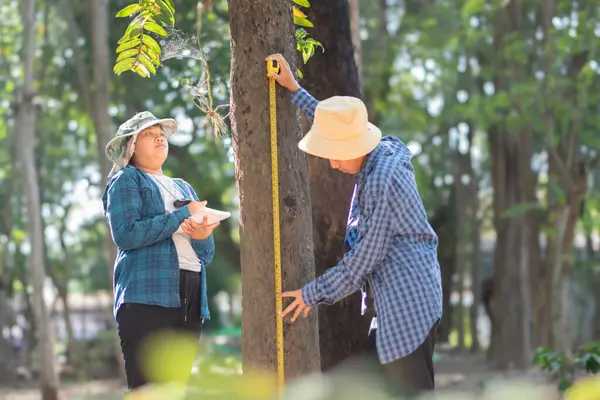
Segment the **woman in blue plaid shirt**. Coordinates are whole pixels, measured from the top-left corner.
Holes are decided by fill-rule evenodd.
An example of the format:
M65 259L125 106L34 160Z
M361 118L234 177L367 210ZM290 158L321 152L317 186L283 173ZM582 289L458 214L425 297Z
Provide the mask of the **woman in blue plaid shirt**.
M129 391L149 383L149 369L168 366L168 376L180 383L185 383L189 377L196 351L188 351L173 365L166 365L165 360L153 359L151 366L147 358L152 351L147 347L149 338L166 333L176 333L197 346L204 318L209 318L206 290L206 267L212 260L214 253L213 231L218 224L198 224L189 217L205 207L206 202L200 202L192 187L183 180L169 178L162 173L162 166L168 155L168 137L177 131L177 122L172 119L158 119L148 111L137 114L120 126L115 137L106 146L107 157L115 163L102 197L104 208L113 239L118 248L114 271L114 313L118 326ZM182 342L165 338L160 343L161 348Z
M320 304L330 305L363 288L366 282L373 291L375 315L367 341L367 353L374 346L384 377L393 393L412 393L434 389L433 355L435 340L435 331L442 312L442 293L440 269L437 258L438 238L428 222L426 213L415 182L410 150L396 137L382 137L381 131L369 122L365 105L360 99L346 96L335 96L319 102L297 83L286 60L276 53L266 59L278 61L281 72L271 74L280 84L292 92L292 102L302 110L313 124L310 130L297 146L306 153L329 160L331 167L345 173L355 175L357 180L351 204L346 233L346 251L340 262L301 289L280 294L295 300L282 312L282 317L292 313L292 322L301 314L306 316L312 307Z

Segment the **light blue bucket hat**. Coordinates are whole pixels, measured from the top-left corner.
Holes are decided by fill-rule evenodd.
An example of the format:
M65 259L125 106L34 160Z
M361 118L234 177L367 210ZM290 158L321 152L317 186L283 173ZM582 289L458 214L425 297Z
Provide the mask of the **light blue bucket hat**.
M106 145L105 152L107 158L113 162L113 167L109 174L108 179L123 168L127 166L134 152L136 139L138 134L147 128L156 125L161 126L167 138L178 131L178 125L176 120L170 118L164 119L159 119L148 111L143 111L135 115L120 126L116 133L115 137ZM127 140L132 136L134 140Z

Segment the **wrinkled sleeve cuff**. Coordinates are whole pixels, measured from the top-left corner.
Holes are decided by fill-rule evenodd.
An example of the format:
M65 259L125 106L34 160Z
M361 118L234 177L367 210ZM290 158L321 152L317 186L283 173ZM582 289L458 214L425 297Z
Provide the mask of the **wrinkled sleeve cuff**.
M306 95L307 94L305 89L301 87L297 90L298 91L292 93L291 96L291 101L294 105L299 106L300 106L301 101Z
M306 305L311 306L311 307L318 304L319 297L317 291L317 281L313 281L309 283L302 289L302 296L304 301Z
M320 282L320 277L305 286L302 290L302 296L304 301L306 305L310 306L323 305L331 305L336 302L330 298L319 290L320 285L322 290L323 288L322 282Z
M183 221L191 216L188 206L186 206L172 212L173 215L176 215L179 220L180 225Z
M192 239L192 241L193 245L197 247L198 250L208 250L213 246L212 233L208 238L199 240Z

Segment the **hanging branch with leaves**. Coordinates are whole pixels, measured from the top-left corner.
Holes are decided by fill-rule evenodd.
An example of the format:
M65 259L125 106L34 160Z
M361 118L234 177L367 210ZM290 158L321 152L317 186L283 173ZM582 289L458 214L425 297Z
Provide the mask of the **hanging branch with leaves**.
M147 33L153 33L164 38L168 35L163 26L173 27L175 23L175 9L172 0L141 0L136 4L130 4L117 13L116 17L131 17L132 19L123 36L118 42L119 46L116 50L118 56L113 70L118 75L129 70L134 72L143 77L149 77L156 74L156 68L161 66L161 48L157 41Z
M156 39L152 37L150 33L166 38L168 34L164 27L175 27L175 8L172 0L139 0L138 3L128 5L117 13L116 18L132 18L123 36L118 42L119 46L116 51L118 55L113 70L115 74L119 75L126 71L136 72L139 76L146 78L156 74L156 69L161 66L161 48ZM318 47L325 50L321 43L310 37L305 28L310 28L314 26L306 17L299 7L310 8L309 0L292 0L296 5L292 6L294 24L299 27L295 32L297 50L301 53L304 65L312 57ZM302 72L298 70L298 77L302 79Z
M199 59L202 65L202 73L197 84L192 83L189 79L179 81L182 85L188 88L194 105L206 115L207 131L211 128L216 137L226 132L227 128L225 120L229 114L222 116L218 113L222 109L228 107L228 103L214 107L210 81L210 72L206 58L200 42L200 33L204 8L199 3L197 19L197 29L196 36L188 37L173 28L175 24L175 8L172 0L140 0L135 4L128 5L117 13L116 18L132 18L123 36L118 42L119 46L116 51L118 55L114 69L115 74L119 75L126 71L132 71L145 78L155 75L157 68L162 66L162 61L171 58L180 51L190 50L197 55L193 58ZM309 36L305 28L310 28L314 26L307 17L298 7L310 8L309 0L291 0L297 5L292 5L293 20L296 27L295 36L298 50L302 55L302 60L305 65L314 54L319 46L324 51L322 44ZM169 45L162 48L158 42L150 34L169 39ZM298 78L302 78L302 71L297 69Z

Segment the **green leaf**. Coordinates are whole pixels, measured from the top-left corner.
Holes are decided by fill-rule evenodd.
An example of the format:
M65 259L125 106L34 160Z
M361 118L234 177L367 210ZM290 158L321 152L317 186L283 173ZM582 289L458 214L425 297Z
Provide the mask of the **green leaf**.
M116 15L117 19L118 18L128 17L137 12L141 10L143 8L138 4L131 4L120 10Z
M154 16L154 20L159 23L163 26L173 26L174 24L174 19L172 20L167 18L165 15L161 14L158 14Z
M128 29L123 36L123 37L116 43L121 44L137 36L141 33L142 30L139 28L135 28L130 30Z
M138 37L137 37L123 43L116 49L116 53L120 53L125 50L138 46L141 42L140 38Z
M164 14L167 18L172 19L174 23L174 9L172 8L162 0L157 0L157 3L160 9L162 14Z
M503 215L503 218L512 218L520 216L525 214L531 211L539 210L543 207L537 202L529 202L527 203L520 203L513 206L506 210Z
M294 24L297 25L307 27L314 27L314 25L308 20L304 18L299 18L301 17L294 16Z
M148 35L143 34L142 39L143 43L149 47L152 51L153 50L159 57L161 53L161 49L159 45L156 41L155 39Z
M173 2L171 1L173 0L164 0L164 1L173 11L174 14L175 12L175 7Z
M135 58L127 58L116 63L113 69L114 73L118 75L125 71L130 70L135 61Z
M308 0L292 0L294 3L302 7L306 7L306 8L310 7L310 4Z
M156 70L152 61L146 54L140 52L140 56L138 58L147 69L154 75L156 74Z
M119 54L116 61L117 63L125 58L134 57L139 53L139 50L137 48L133 48L133 49L126 50Z
M299 79L302 79L303 77L303 75L300 69L297 69L297 75Z
M167 32L160 26L156 23L152 21L148 21L144 26L144 30L145 29L156 34L164 37L168 36Z
M172 3L166 0L157 0L157 2L162 12L163 8L165 12L170 12L172 16L173 15L175 14L175 10L173 6L172 7Z
M295 37L298 39L305 39L308 35L307 31L303 28L297 28L295 31Z
M150 77L150 74L148 70L142 63L138 62L136 62L132 67L131 69L135 72L142 77L147 78L145 77Z
M160 58L159 54L158 54L148 47L146 46L142 46L141 48L144 53L152 60L155 65L160 65Z

